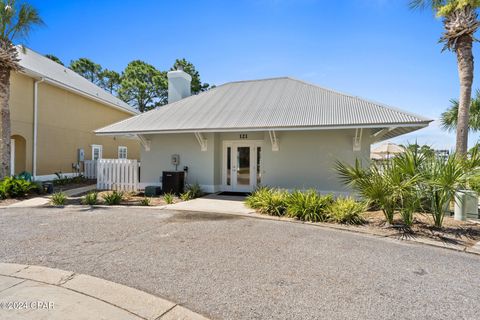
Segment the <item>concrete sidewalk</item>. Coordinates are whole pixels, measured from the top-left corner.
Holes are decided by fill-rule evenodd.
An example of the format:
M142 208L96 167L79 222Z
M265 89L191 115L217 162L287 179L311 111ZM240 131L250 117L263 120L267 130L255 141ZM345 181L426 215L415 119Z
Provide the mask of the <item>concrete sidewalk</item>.
M198 198L191 200L174 204L164 206L163 208L172 210L193 211L204 212L217 213L240 214L251 214L256 212L252 209L246 207L244 203L245 197L237 196L221 196L216 194L212 194L204 197Z
M208 319L174 303L132 288L90 276L62 270L43 267L14 264L0 263L0 319L7 320L44 320L51 319L56 320L75 319L88 320L108 319L137 320L141 319L156 320L206 320Z
M9 207L16 208L14 207L20 208L37 207L47 205L50 201L50 196L43 196L41 197L37 197L29 199L9 205L10 206L6 206ZM90 191L96 189L96 185L90 185L88 186L82 187L63 191L63 192L66 196L70 197Z

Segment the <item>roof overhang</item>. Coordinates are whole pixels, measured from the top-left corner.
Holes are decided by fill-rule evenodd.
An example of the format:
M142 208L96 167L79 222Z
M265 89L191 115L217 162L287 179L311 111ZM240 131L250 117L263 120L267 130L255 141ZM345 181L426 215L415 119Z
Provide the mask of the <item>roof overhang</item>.
M427 127L432 120L427 120L429 121L414 123L402 123L380 124L361 124L326 126L313 126L283 127L242 128L202 128L173 130L164 130L160 131L156 130L124 131L103 131L100 129L95 131L96 135L115 136L129 136L143 134L141 135L164 134L197 133L232 132L262 132L274 130L275 131L305 131L332 130L355 129L361 128L366 129L379 129L377 131L387 128L391 129L388 133L382 136L378 141L392 138L399 135L415 131Z

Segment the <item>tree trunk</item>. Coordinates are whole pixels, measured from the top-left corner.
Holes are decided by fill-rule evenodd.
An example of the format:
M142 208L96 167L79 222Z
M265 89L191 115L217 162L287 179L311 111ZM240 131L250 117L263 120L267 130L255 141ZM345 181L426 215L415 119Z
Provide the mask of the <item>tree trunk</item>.
M473 41L470 35L465 35L458 38L455 48L457 58L458 70L460 82L460 90L458 114L457 124L456 145L456 152L461 155L466 155L468 147L469 119L469 110L471 103L471 98L474 67L474 60L472 50L472 45Z
M10 110L9 108L10 86L10 70L6 68L0 68L0 122L0 160L1 164L0 173L0 179L10 175L10 170L11 148L10 142L11 136Z

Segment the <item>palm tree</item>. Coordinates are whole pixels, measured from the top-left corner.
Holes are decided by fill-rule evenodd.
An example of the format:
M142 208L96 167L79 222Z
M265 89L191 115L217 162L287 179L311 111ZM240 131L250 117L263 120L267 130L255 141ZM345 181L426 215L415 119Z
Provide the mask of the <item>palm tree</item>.
M11 137L10 116L9 102L10 92L10 75L12 71L17 71L21 69L19 64L18 53L16 48L12 42L18 39L26 38L34 25L42 25L43 22L35 8L30 5L25 3L17 4L17 0L0 0L0 118L0 179L2 179L10 174L10 164L11 150L10 141Z
M452 99L450 108L443 112L440 119L442 128L449 131L455 130L457 126L459 103L457 99ZM474 96L471 100L469 115L469 129L472 131L480 131L480 90L477 89Z
M457 63L460 82L460 95L459 100L456 142L456 150L458 154L463 156L467 154L468 140L469 110L471 98L474 66L474 62L472 50L474 38L474 34L477 30L479 26L478 15L476 10L480 5L480 1L476 0L410 0L410 6L413 8L422 8L429 6L433 8L438 17L442 17L445 31L440 39L441 42L445 43L443 50L448 49L455 52L457 56Z

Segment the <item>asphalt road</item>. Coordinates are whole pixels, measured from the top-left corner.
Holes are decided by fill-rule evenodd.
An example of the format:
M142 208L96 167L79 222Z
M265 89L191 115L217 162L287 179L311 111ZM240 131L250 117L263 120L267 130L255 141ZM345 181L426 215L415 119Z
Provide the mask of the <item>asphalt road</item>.
M156 209L46 209L0 209L0 261L47 266L89 274L140 289L180 303L193 310L215 319L480 319L480 256L389 239L384 239L304 225L217 214L180 213Z

